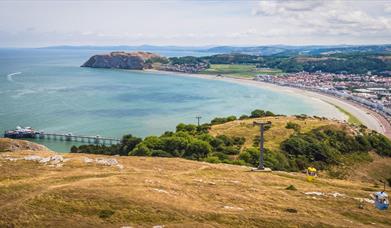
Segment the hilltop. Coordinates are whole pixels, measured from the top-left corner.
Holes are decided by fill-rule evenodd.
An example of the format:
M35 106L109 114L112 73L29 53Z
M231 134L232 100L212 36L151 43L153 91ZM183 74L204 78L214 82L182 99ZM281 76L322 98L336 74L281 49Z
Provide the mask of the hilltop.
M169 227L257 227L318 226L347 227L369 226L386 227L391 225L390 221L391 211L377 211L370 202L368 195L374 191L379 190L378 186L362 182L319 178L313 183L306 182L305 175L298 173L277 172L267 173L249 172L250 167L221 164L213 164L176 158L125 157L79 154L62 154L64 159L53 160L53 164L33 159L59 155L49 151L31 151L23 150L16 152L4 152L0 154L0 226L14 226L98 227L118 227L122 226L143 227L162 225ZM112 163L101 163L106 160L117 160L119 165L106 165ZM360 199L364 199L363 209L359 209ZM298 190L286 190L289 185L293 186ZM60 161L54 166L54 161Z
M130 69L135 70L141 70L148 66L147 61L153 59L165 59L165 58L153 53L147 52L143 52L137 51L139 52L112 52L108 54L104 54L96 55L92 56L89 60L82 65L82 67L105 68Z

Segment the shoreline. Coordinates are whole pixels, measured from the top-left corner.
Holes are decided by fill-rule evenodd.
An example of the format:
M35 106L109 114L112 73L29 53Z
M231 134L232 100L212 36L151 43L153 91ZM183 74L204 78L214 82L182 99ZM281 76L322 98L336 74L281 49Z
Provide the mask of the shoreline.
M270 83L255 81L251 79L244 78L228 77L217 77L214 75L202 74L188 73L154 70L152 69L142 70L147 73L149 72L163 74L173 74L179 76L201 78L199 79L218 80L233 83L249 86L278 91L279 92L286 92L304 96L311 98L317 99L323 102L342 108L362 122L366 126L371 129L383 134L387 137L391 139L391 125L383 116L376 112L364 106L348 100L342 98L336 97L330 95L287 86L282 86Z

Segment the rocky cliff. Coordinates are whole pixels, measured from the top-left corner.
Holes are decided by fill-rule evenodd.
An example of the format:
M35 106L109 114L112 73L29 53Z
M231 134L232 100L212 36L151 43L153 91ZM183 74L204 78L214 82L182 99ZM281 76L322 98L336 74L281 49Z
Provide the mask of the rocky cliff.
M89 60L82 65L82 67L105 68L129 69L136 70L141 70L145 68L149 68L148 60L155 59L165 59L165 58L153 53L147 52L132 52L128 53L124 52L111 52L110 54L106 54L96 55L92 56Z

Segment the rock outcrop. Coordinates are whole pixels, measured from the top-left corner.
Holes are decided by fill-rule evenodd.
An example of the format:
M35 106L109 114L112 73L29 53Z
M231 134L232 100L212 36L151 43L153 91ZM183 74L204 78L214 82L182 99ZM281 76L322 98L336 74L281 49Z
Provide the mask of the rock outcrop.
M95 55L91 57L88 61L83 64L82 67L103 68L129 69L134 70L141 70L149 67L150 64L146 61L153 59L165 59L159 55L153 53L147 52L132 52L128 53L124 52L112 52L109 54Z
M46 147L42 145L28 141L23 140L19 140L4 138L0 138L0 152L14 152L24 150L43 151L48 151L50 150Z

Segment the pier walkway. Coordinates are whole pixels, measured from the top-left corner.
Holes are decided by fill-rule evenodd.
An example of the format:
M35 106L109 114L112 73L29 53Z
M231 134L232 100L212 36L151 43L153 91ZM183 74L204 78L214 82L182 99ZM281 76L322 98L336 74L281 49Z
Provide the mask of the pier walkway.
M95 144L108 145L119 144L121 140L120 139L103 137L99 136L86 136L67 134L55 133L35 132L35 138L40 139L48 139L64 141L72 141L85 143L90 144Z

